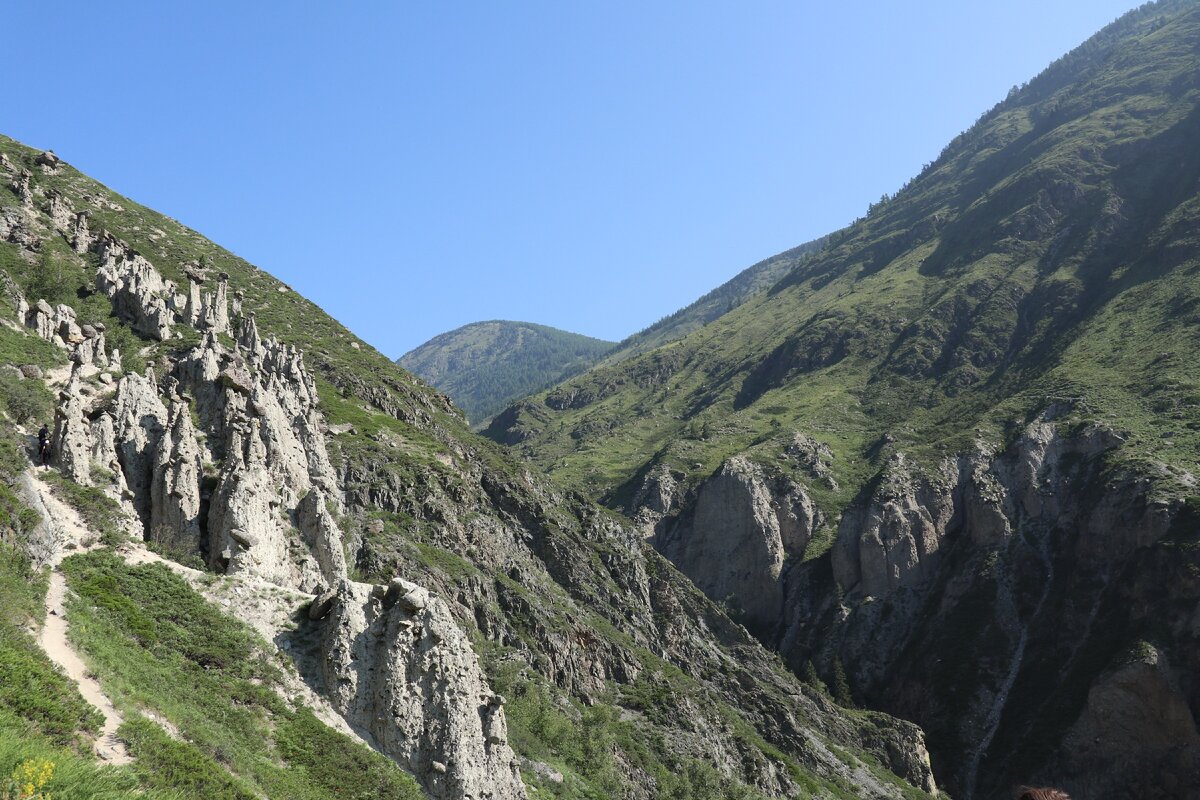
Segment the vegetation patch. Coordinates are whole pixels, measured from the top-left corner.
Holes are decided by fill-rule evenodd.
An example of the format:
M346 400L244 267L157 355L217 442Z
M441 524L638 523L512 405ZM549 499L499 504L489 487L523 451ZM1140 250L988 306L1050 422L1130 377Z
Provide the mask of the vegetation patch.
M27 630L27 626L41 620L44 611L43 600L47 585L45 575L32 569L28 559L14 547L0 544L0 708L26 721L33 730L59 745L77 745L84 737L97 733L102 719L99 713L83 700L73 683L57 670Z
M69 606L72 636L92 664L110 698L130 715L127 725L136 750L163 767L154 773L167 783L153 785L192 793L196 786L212 787L214 797L242 798L241 792L274 800L345 800L347 791L376 786L392 787L399 797L418 796L415 781L393 764L332 729L315 730L318 723L306 710L288 705L277 694L284 672L270 649L249 627L223 614L160 563L131 567L109 552L97 551L68 557L61 566L78 598ZM148 722L133 719L132 714L143 708L154 708L177 727L184 742L175 742ZM357 764L357 778L324 774L344 764ZM233 777L215 778L214 766Z

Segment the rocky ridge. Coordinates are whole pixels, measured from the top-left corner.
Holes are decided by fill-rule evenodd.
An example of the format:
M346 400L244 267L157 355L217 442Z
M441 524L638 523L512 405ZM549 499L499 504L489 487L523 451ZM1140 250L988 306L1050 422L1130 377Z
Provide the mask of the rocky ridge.
M430 605L429 638L410 642L408 626L374 631L344 629L357 595L372 596L375 587L348 581L341 533L334 517L341 513L341 493L325 447L315 385L296 349L259 336L253 317L237 317L232 348L221 344L218 335L231 333L224 278L214 293L201 295L193 281L186 302L148 260L110 234L97 240L96 288L111 300L114 314L154 341L169 339L174 326L187 323L201 333L201 343L168 360L161 386L154 370L111 379L113 369L104 351L102 330L85 335L70 306L16 303L30 331L69 351L72 366L55 414L52 461L73 482L101 488L142 524L144 538L177 557L202 556L212 569L312 594L339 588L329 628L343 634L326 649L328 671L341 671L331 693L350 725L367 730L386 753L409 766L434 798L524 798L525 791L506 737L502 704L489 692L473 649L441 605L413 584L406 584ZM343 698L346 670L378 661L381 683L371 689L413 695L409 702L380 707ZM359 639L382 640L380 653L343 650ZM70 218L61 195L53 195L48 214L56 221ZM84 380L103 373L110 379L84 391ZM428 722L413 730L414 709ZM417 755L431 747L439 762ZM383 667L406 663L403 671Z

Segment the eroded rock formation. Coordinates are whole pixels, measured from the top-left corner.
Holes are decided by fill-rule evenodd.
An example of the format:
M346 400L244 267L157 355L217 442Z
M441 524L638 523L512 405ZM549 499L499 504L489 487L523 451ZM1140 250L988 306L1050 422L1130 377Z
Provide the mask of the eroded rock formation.
M96 287L112 301L114 313L129 321L133 328L143 334L157 340L169 339L174 316L167 301L175 295L174 284L164 279L148 260L109 234L99 244L100 266L96 275Z
M348 719L371 734L378 746L418 776L429 795L440 800L490 799L507 800L526 797L515 754L509 746L502 698L490 691L471 646L444 603L413 583L398 578L387 587L341 582L325 625L323 677L330 700Z
M177 397L172 403L169 422L155 449L151 485L148 539L166 547L172 553L199 553L203 547L200 515L203 466L201 452L192 423L187 401Z

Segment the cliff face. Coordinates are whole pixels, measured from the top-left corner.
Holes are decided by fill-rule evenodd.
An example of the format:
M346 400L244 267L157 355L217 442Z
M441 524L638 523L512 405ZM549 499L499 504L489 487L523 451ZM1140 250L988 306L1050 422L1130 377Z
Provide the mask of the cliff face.
M274 598L305 597L307 606L273 611L296 624L274 629L273 642L352 730L414 774L431 798L525 798L527 784L647 798L706 784L729 796L846 792L883 799L935 789L920 729L881 714L849 714L789 674L768 651L664 561L630 525L544 479L469 432L448 402L364 346L290 290L178 225L107 191L59 160L42 169L34 152L2 139L0 215L9 329L47 342L69 356L70 366L44 376L58 392L52 462L70 481L110 498L122 527L163 554ZM794 546L804 512L798 504L771 513L782 538ZM240 589L222 593L232 614L256 614ZM43 264L58 266L63 285L44 281ZM30 542L33 554L48 549L53 526L41 527L47 541ZM550 739L546 726L575 733Z
M1068 422L1069 407L1057 406L1044 412L999 453L981 449L923 470L897 451L877 478L843 513L828 552L805 554L806 539L782 537L779 510L797 507L798 492L765 479L760 468L735 458L657 521L656 544L714 599L724 597L799 675L810 661L825 676L844 668L858 700L920 724L927 732L943 780L956 797L999 797L1014 783L1044 781L1083 796L1177 796L1200 779L1194 684L1200 644L1193 626L1200 590L1195 554L1200 528L1194 505L1178 499L1178 488L1195 490L1197 480L1189 473L1138 474L1119 460L1123 436L1104 426ZM656 499L643 508L643 518L662 505ZM720 499L722 514L705 511Z

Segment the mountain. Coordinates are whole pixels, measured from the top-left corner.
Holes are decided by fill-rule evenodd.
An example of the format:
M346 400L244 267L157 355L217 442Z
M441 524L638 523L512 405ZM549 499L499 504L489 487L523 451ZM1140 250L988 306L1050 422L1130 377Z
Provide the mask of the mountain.
M553 385L584 370L613 347L614 343L531 323L504 321L487 321L469 324L437 336L402 356L396 363L446 394L465 412L472 423L484 422L514 400Z
M608 362L505 410L486 431L557 478L634 519L660 552L778 653L795 673L846 684L856 701L915 721L926 730L938 782L957 798L1004 797L1016 782L1057 784L1082 797L1186 796L1200 781L1198 600L1200 596L1200 463L1200 96L1200 10L1196 2L1166 1L1144 5L1097 34L990 110L895 196L831 239L767 290L677 341L614 364Z
M108 190L58 157L0 137L0 762L0 774L63 800L128 796L331 800L348 797L596 798L927 797L936 793L921 729L888 715L845 707L846 692L800 679L648 544L631 523L556 483L469 429L450 401L359 340L287 286L179 223ZM45 468L35 430L48 425Z
M682 337L721 316L772 285L830 240L825 236L751 266L688 305L617 344L533 323L498 321L472 323L437 336L400 357L396 363L449 396L465 412L472 425L483 425L513 402L553 386L599 363L614 363Z
M617 344L604 359L604 363L612 363L655 348L685 336L734 309L756 294L769 288L808 257L821 249L832 237L826 236L806 243L746 268L728 281L707 293L689 305L676 311Z

